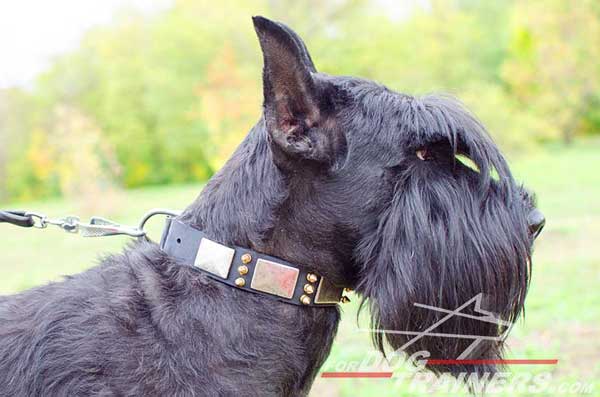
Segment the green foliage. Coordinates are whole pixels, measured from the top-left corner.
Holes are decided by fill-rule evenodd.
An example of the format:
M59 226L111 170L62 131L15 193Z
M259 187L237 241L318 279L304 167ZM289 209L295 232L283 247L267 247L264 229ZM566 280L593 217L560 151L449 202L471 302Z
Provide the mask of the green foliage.
M120 14L110 25L89 31L77 49L59 57L37 80L33 89L0 91L0 198L34 198L68 193L62 150L85 146L90 163L102 168L97 172L122 187L203 181L222 165L259 115L261 98L260 76L261 58L249 16L260 13L289 23L305 38L319 70L334 74L356 75L380 81L394 89L411 94L448 92L461 98L480 117L503 148L510 151L525 151L540 142L600 131L600 47L594 44L600 36L600 10L593 0L572 3L559 0L527 2L523 1L431 0L422 6L362 0L319 1L229 0L217 3L201 0L177 0L172 8L151 17L128 12ZM56 118L61 109L68 109L73 118L87 121L67 137L62 136ZM72 141L70 146L60 142L61 137ZM89 144L90 137L98 137L95 146Z
M596 0L583 0L575 2L568 2L557 0L546 1L520 1L513 7L511 21L513 36L509 50L509 55L504 64L503 75L510 94L530 113L548 121L551 127L547 129L541 134L536 134L538 138L553 139L561 137L568 142L577 134L584 131L584 119L587 124L587 130L598 130L599 125L594 115L597 111L597 99L600 86L600 48L597 44L600 34L600 7Z

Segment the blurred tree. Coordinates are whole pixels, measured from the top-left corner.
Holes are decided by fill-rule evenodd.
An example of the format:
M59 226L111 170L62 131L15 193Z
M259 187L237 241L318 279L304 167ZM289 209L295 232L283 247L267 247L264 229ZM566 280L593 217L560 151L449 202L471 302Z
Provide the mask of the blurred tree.
M117 185L128 187L205 180L224 162L259 116L262 97L260 73L262 59L249 16L260 14L287 22L305 38L319 72L359 76L385 82L390 88L410 94L446 91L459 96L482 120L505 150L525 150L541 140L570 139L576 133L600 132L600 47L595 45L600 37L600 4L591 0L572 3L561 0L535 1L432 0L424 2L393 2L370 0L336 0L325 2L314 0L226 0L216 3L206 0L175 0L171 8L152 16L123 11L111 24L88 32L77 49L57 58L31 89L0 92L0 198L28 198L52 195L71 190L72 175L65 171L66 166L57 153L70 152L70 143L96 142L85 150L96 155L95 165Z
M51 134L48 134L47 153L51 158L47 161L53 164L52 168L45 168L47 173L50 169L57 174L61 192L64 196L77 198L79 202L85 203L87 212L98 210L104 212L114 206L117 194L110 175L118 175L121 171L111 146L103 139L102 132L93 122L76 108L68 105L59 104L53 111Z
M205 120L209 129L211 138L213 155L210 162L215 168L219 168L229 158L232 149L236 147L246 133L248 128L256 119L259 112L258 104L261 100L261 89L251 77L257 74L258 70L246 71L237 60L230 43L224 43L223 47L209 66L207 70L205 81L196 87L196 92L201 104L201 112L199 116Z
M35 197L52 195L58 192L55 182L49 179L41 182L29 155L32 142L39 138L39 128L42 112L37 99L32 95L20 89L15 88L2 91L0 98L0 136L3 140L2 151L3 160L0 166L3 170L4 176L0 181L0 190L4 192L5 198L20 199L30 199ZM39 156L44 157L44 153Z
M513 36L510 48L510 54L504 66L503 75L510 88L511 94L525 107L531 112L549 120L553 128L547 131L548 138L561 134L565 142L570 142L577 131L581 129L585 113L594 111L589 106L596 104L600 87L600 47L598 43L600 36L600 4L593 0L583 0L575 2L568 2L556 0L518 2L512 11Z
M6 121L9 113L9 100L6 98L7 92L0 90L0 202L8 198L7 185L2 182L6 180L7 171L6 170L8 163L8 153L7 153L10 142L9 141L9 136L8 132L9 128Z

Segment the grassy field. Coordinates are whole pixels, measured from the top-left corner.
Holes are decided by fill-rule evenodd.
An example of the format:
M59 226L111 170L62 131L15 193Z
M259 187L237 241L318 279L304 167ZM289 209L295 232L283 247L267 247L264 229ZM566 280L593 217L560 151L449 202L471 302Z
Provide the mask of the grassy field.
M575 395L600 395L600 384L593 385L600 377L600 142L581 142L569 148L552 147L512 161L514 174L538 195L539 207L546 215L547 226L536 244L533 278L527 303L526 318L517 324L509 339L509 358L558 359L558 366L510 367L514 374L552 372L551 387L536 394L542 396ZM120 237L100 239L84 239L55 230L25 230L2 225L0 229L0 294L12 293L83 270L95 264L99 253L118 250L129 239ZM97 200L113 210L101 215L127 223L135 223L145 210L154 207L181 208L193 200L201 186L180 186L129 191L110 198L109 206L101 196ZM420 393L409 390L407 383L397 379L403 375L404 370L396 370L393 379L318 379L313 390L313 396L414 396ZM331 371L348 369L348 363L361 361L372 350L367 333L358 332L356 316L358 298L343 307L344 315L333 351L323 370ZM63 200L14 204L1 206L34 209L57 216L73 212L91 215L89 207L83 209L79 203ZM525 390L506 390L495 395L526 396L533 394ZM153 235L158 237L162 223L156 220L152 225ZM368 320L362 319L359 326L368 327Z

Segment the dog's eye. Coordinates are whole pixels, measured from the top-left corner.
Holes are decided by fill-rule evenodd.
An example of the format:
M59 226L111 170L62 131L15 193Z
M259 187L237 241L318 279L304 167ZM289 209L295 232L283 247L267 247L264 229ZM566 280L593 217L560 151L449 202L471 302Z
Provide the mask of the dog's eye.
M428 157L428 153L427 149L420 149L416 151L416 155L420 160L425 161L429 159Z

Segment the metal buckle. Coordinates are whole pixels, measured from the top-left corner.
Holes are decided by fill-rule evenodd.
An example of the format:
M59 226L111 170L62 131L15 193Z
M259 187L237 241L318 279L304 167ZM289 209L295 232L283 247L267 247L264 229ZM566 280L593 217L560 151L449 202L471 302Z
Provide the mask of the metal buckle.
M314 301L317 304L335 304L339 303L342 297L343 292L343 288L338 287L334 285L323 277L321 277L317 290Z

